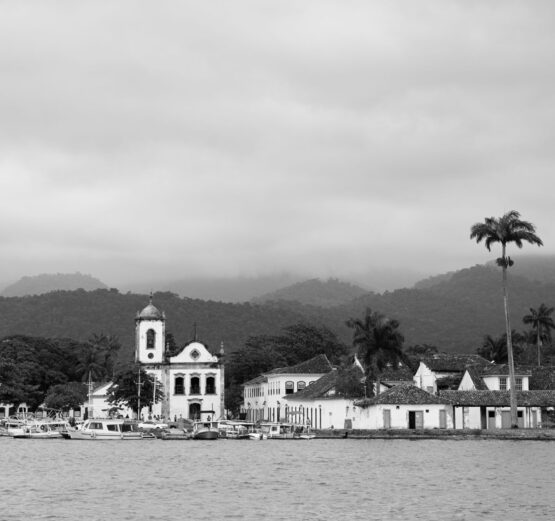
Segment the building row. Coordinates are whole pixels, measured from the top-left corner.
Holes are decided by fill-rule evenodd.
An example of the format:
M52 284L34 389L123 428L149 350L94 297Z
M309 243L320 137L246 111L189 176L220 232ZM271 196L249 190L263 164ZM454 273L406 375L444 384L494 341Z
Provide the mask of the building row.
M485 429L510 428L509 366L494 364L477 355L436 354L421 359L414 373L406 366L388 367L380 376L371 397L351 397L340 390L341 372L332 366L324 354L294 366L275 369L244 383L242 412L248 421L291 421L308 424L317 429ZM551 368L521 368L516 370L517 409L519 428L537 428L549 426L553 420L555 404L555 371ZM357 372L363 389L364 371L360 365L354 364L352 370Z

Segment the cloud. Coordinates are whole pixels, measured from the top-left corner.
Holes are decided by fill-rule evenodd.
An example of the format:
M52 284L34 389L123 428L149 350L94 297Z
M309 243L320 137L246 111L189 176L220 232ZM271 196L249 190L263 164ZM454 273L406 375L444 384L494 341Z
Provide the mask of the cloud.
M229 275L293 270L325 277L401 266L429 274L488 260L485 253L468 239L470 225L488 215L499 215L513 207L537 225L548 250L553 252L550 225L554 122L554 37L550 25L554 9L551 3L414 2L165 2L39 1L0 3L0 178L3 255L1 268L7 278L47 271L77 270L113 280L152 273Z

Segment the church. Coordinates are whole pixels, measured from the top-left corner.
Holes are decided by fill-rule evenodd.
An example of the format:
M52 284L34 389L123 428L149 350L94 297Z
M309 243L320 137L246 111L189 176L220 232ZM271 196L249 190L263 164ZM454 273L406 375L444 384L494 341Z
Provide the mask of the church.
M211 354L205 345L196 340L185 345L179 353L174 356L168 356L166 349L166 314L153 305L151 295L149 303L143 310L137 313L135 320L136 335L135 344L135 359L147 373L153 377L163 392L163 400L152 405L152 410L142 409L142 417L157 416L169 419L180 418L193 420L209 416L213 419L224 418L224 380L223 345L218 355Z

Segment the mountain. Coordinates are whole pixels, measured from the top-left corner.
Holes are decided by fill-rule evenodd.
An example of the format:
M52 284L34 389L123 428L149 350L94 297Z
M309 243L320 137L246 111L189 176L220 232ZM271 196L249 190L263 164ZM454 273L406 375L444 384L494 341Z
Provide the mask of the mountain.
M94 277L77 272L72 274L42 274L35 276L25 276L16 282L6 287L0 295L6 297L17 297L31 295L38 295L54 291L83 289L87 291L91 291L97 289L107 289L106 285Z
M135 293L148 293L152 291L170 291L182 297L205 300L236 303L249 301L266 293L274 291L299 281L300 277L284 273L276 275L253 277L247 277L225 278L221 277L209 278L204 277L169 280L162 280L146 282L139 282L125 285L120 288L124 292L129 291Z
M180 346L193 339L195 327L199 338L215 352L224 341L226 353L240 350L249 336L279 334L283 327L302 322L328 327L343 341L350 344L353 332L345 325L348 318L362 318L367 307L398 320L407 345L430 343L445 352L473 353L486 335L499 336L505 331L500 268L490 266L475 266L461 270L425 289L401 289L381 294L366 293L340 305L325 307L294 301L283 300L260 303L227 303L187 298L168 292L154 293L154 304L167 315L166 327ZM0 338L12 334L22 334L52 338L71 338L77 341L85 341L95 332L119 337L128 356L132 358L135 327L134 320L136 313L148 304L148 296L144 294L122 293L115 289L56 291L40 295L21 297L0 297ZM512 328L523 331L522 316L543 303L549 306L555 305L555 284L534 281L509 271L509 292ZM300 288L318 288L328 283L308 283Z
M300 282L254 299L253 302L260 304L275 301L292 301L313 306L325 308L337 306L346 303L367 293L367 291L358 286L335 279L331 278L324 282L319 279L312 279L304 282Z

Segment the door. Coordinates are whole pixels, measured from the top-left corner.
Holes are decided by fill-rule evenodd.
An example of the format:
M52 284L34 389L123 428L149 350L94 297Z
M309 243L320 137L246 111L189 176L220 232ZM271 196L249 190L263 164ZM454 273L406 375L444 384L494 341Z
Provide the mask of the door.
M538 427L537 415L537 411L536 410L532 410L534 411L531 411L531 427L535 429L536 428Z
M409 411L409 429L423 429L423 412L421 411Z
M390 429L391 427L391 411L388 409L384 409L383 412L383 427L386 429Z
M510 411L502 411L502 427L503 429L507 429L511 428L511 415Z
M517 411L517 423L519 428L524 428L524 411Z
M447 428L446 415L446 411L444 410L440 410L439 413L439 425L440 429L445 429Z
M200 419L200 415L201 407L199 403L191 403L189 406L189 419Z
M493 410L489 410L488 412L487 425L487 429L494 429L496 428L496 424L495 411Z

